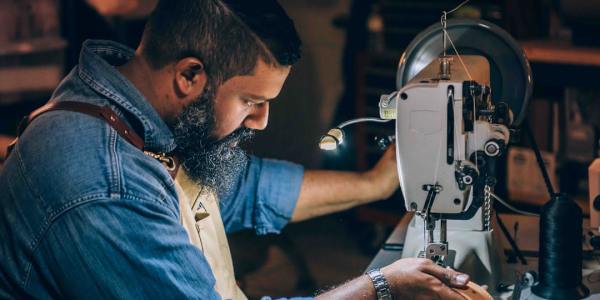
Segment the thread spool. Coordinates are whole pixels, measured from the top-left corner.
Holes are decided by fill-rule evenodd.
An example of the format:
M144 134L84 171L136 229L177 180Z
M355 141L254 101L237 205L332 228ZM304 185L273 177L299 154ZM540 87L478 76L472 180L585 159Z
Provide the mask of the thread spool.
M544 205L540 217L540 253L538 270L539 276L539 283L532 287L533 294L546 299L580 299L585 297L589 294L589 290L582 283L582 212L578 205L564 194L554 194L549 202Z

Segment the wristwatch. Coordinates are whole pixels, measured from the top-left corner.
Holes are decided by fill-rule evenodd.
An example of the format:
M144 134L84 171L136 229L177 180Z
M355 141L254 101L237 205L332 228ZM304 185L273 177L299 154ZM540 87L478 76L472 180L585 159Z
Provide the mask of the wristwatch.
M371 280L374 286L376 292L377 300L393 300L391 293L390 287L387 281L379 269L374 269L367 272L367 274Z

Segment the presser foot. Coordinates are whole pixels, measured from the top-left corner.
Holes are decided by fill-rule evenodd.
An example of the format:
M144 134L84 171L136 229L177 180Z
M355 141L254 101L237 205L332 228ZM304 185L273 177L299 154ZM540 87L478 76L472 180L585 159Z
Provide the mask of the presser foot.
M428 246L425 251L420 251L418 255L419 258L426 258L431 260L438 265L444 267L449 267L453 268L456 255L456 251L447 249L447 245L444 254L438 253L432 253L428 252L429 248ZM436 245L434 248L439 248L439 244L433 244Z

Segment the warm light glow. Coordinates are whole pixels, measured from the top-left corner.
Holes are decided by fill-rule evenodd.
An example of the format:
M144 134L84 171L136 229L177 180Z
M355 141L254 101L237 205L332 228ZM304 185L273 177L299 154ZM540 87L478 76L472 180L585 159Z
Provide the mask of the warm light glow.
M337 146L341 144L343 141L343 133L339 128L336 128L329 130L327 134L322 137L319 143L319 148L323 150L329 151L337 149Z
M337 148L337 143L333 137L329 136L325 136L323 137L322 137L319 143L319 148L323 150L329 151L334 150Z

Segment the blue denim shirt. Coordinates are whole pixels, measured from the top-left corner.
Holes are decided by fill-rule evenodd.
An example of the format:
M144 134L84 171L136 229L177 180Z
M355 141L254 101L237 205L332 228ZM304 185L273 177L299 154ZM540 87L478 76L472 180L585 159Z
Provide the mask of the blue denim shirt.
M0 178L0 298L103 298L216 299L220 298L213 288L215 279L203 254L189 242L187 234L179 222L178 200L172 179L160 163L128 143L103 121L81 113L54 111L42 115L29 126L6 162ZM109 41L89 41L84 44L79 63L62 82L54 93L51 101L77 101L109 106L144 137L146 148L156 152L170 152L176 147L172 134L157 113L133 85L112 66L124 63L134 55L133 50ZM252 227L258 234L277 233L288 222L296 203L303 175L302 167L290 163L253 157L232 196L221 201L222 216L227 232Z

